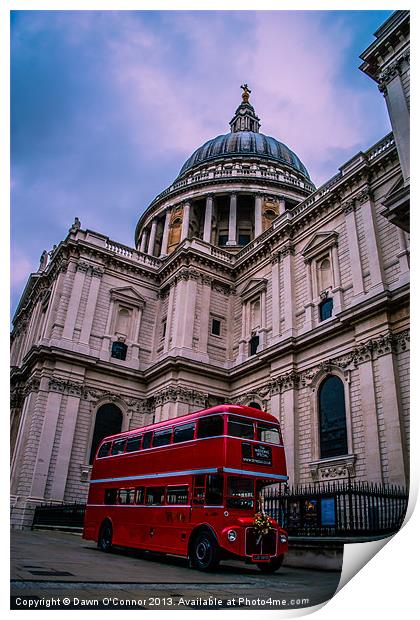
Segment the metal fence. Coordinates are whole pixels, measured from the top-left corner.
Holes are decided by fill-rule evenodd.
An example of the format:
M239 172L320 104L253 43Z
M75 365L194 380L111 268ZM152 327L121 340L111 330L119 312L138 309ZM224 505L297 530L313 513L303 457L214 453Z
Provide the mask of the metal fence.
M406 489L395 486L377 485L369 483L342 481L292 487L284 486L278 488L266 490L264 497L264 510L281 524L290 535L301 537L310 536L340 537L373 536L391 534L397 531L402 525L407 508L408 496ZM74 503L61 505L45 504L36 507L32 527L56 527L61 529L82 530L86 505Z
M338 481L319 484L312 484L294 487L283 486L278 489L267 490L264 499L264 510L274 518L293 536L374 536L394 533L401 527L407 510L408 496L407 490L401 487L375 484L363 482Z

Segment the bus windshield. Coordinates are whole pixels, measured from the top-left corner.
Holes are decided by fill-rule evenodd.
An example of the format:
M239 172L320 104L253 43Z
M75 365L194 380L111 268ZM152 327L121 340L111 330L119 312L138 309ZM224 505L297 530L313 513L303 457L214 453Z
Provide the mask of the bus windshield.
M226 506L230 508L250 509L254 509L254 479L232 476L228 476L227 483L227 487Z

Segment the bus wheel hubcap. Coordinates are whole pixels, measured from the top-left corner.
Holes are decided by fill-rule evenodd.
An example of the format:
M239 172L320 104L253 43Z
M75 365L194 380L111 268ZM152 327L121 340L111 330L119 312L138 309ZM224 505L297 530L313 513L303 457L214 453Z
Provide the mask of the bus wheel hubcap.
M197 554L197 558L201 561L205 560L208 554L209 550L209 546L207 541L199 541L201 542L197 545L196 554Z

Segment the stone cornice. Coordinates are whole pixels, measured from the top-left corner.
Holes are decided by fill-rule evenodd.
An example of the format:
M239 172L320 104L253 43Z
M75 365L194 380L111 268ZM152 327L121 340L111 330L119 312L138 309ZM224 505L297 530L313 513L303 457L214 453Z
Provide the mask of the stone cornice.
M406 49L398 58L391 63L379 74L378 81L378 87L380 91L385 95L387 94L387 86L396 76L401 75L402 64L406 62L410 65L410 49Z

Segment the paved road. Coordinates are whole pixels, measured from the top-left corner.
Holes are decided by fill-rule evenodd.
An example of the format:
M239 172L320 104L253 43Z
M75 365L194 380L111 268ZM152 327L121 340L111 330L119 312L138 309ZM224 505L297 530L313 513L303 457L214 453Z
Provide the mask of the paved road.
M47 531L20 531L11 533L11 584L12 608L17 609L32 607L47 609L101 608L192 609L221 608L225 609L244 608L274 609L312 606L328 600L335 593L341 573L284 567L273 575L264 575L255 567L236 562L222 562L216 573L204 573L190 569L185 559L173 556L162 556L130 550L118 549L109 554L99 551L93 543L73 534Z

